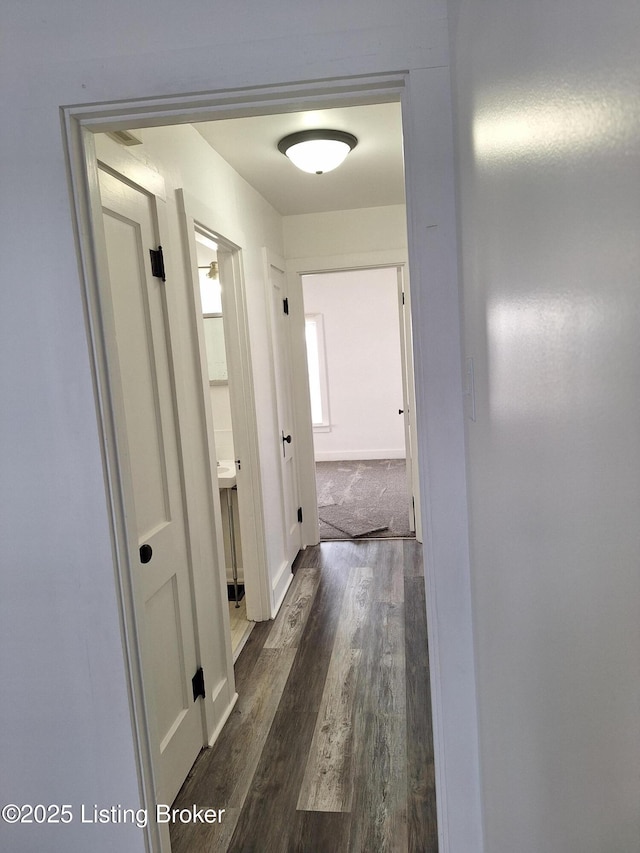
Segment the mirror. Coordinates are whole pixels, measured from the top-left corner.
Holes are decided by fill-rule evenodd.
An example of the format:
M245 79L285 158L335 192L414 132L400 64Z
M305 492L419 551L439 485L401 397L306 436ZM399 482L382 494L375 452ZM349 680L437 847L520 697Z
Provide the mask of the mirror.
M196 229L196 245L201 301L203 315L205 342L207 357L208 375L210 384L226 384L228 380L222 308L221 288L218 274L217 245L211 238Z
M211 384L223 384L228 382L228 377L225 346L223 319L221 314L203 316L209 380Z

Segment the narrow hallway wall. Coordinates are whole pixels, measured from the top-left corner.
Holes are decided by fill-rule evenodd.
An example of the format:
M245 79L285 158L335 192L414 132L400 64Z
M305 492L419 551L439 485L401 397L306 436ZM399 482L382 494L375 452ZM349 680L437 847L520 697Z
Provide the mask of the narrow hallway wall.
M400 69L411 74L417 188L424 208L416 227L436 222L439 234L422 253L434 257L441 277L449 281L452 211L450 196L448 47L446 12L441 2L373 4L364 0L297 3L294 16L288 3L221 4L213 22L196 0L166 6L160 16L152 0L83 3L81 17L73 0L21 2L8 1L2 8L1 105L0 158L6 165L1 202L4 241L3 272L7 286L0 291L0 384L5 415L0 421L0 445L6 450L0 482L3 589L0 625L0 669L3 686L0 743L4 763L0 791L3 802L58 802L139 805L142 760L133 730L128 665L124 657L109 499L105 491L105 460L96 410L96 381L78 252L61 107L119 102L124 110L144 98L156 105L168 97L215 91L226 92L306 81L379 79ZM17 853L56 846L68 853L86 853L87 829L76 821L59 827L0 825L1 844ZM478 822L473 748L456 757L455 740L447 743L469 786L450 786L461 794L450 805L454 829L475 833ZM143 827L106 825L90 836L93 853L122 848L134 853L148 848ZM37 225L39 257L46 258L46 284L34 294L25 258L33 258L33 230ZM19 701L26 671L46 701ZM465 572L465 553L458 560L457 539L446 529L440 540ZM451 612L466 595L464 583L451 595ZM471 654L464 648L465 684L470 681Z
M597 853L640 849L640 575L638 571L640 499L640 350L638 333L640 248L640 159L639 53L640 7L631 2L515 4L501 0L477 3L451 2L454 48L466 351L475 361L477 421L468 423L472 559L486 844L490 853Z

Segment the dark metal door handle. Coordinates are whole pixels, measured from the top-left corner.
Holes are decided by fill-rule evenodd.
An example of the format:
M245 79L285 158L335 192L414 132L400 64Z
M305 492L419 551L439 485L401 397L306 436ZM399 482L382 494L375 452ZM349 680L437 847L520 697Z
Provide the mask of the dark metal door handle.
M404 413L404 410L403 409L399 409L398 412L399 416L400 415Z
M144 544L139 548L140 562L145 564L151 561L152 555L152 547L148 544Z

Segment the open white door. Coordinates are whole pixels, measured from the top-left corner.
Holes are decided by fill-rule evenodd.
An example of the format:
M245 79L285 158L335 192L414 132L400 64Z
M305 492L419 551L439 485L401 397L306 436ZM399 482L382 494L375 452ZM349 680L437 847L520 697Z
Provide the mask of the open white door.
M171 804L203 744L202 701L195 701L192 680L197 669L191 573L175 389L176 379L172 352L170 307L162 279L151 274L150 250L158 247L157 198L100 169L100 186L124 416L125 430L120 456L128 462L134 516L130 528L137 541L131 542L132 562L139 564L135 585L135 605L142 632L144 670L151 687L148 697L159 750L156 760L157 802Z
M268 620L271 616L271 600L266 548L257 419L247 312L247 303L240 247L227 240L215 226L224 225L213 210L178 188L176 194L183 236L183 244L194 289L197 318L195 333L199 339L200 358L206 375L206 355L197 270L196 231L209 237L218 247L217 254L222 292L222 308L229 386L229 397L236 464L237 498L241 526L243 566L248 620L254 621ZM209 399L207 395L204 413L209 441L214 444L214 427ZM217 488L215 500L219 504Z
M397 269L398 277L398 294L401 352L403 397L403 409L401 413L404 419L406 458L406 469L408 489L411 500L410 517L411 529L415 531L417 541L422 543L422 531L420 505L420 496L417 451L417 427L415 413L415 392L410 305L408 286L404 268L400 265Z
M272 354L277 406L279 448L281 467L281 491L282 495L284 552L287 562L291 565L301 547L301 521L296 463L297 443L294 426L292 370L289 319L289 309L284 261L271 253L265 250L268 273L267 283L270 303Z

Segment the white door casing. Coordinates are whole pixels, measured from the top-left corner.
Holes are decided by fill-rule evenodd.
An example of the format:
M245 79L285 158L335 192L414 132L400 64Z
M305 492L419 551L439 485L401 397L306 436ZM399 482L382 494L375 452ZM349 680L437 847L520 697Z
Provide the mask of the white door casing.
M410 510L410 518L411 530L415 531L417 541L422 543L422 528L417 448L417 421L415 415L415 386L413 362L413 350L409 288L409 277L405 266L398 266L397 271L402 373L403 399L403 412L405 435L406 469L409 493L412 503Z
M100 181L112 303L126 427L126 452L133 495L134 528L137 541L131 543L132 550L150 549L150 561L143 563L139 554L130 555L136 570L137 611L142 623L142 646L157 743L157 802L171 804L203 744L201 701L194 702L191 682L197 668L189 550L177 412L171 336L171 312L165 284L151 274L149 250L157 248L159 239L155 197L100 169Z
M276 398L277 420L280 462L283 521L283 547L286 561L290 567L302 545L300 520L298 516L299 498L297 463L297 440L294 417L294 396L290 339L288 292L284 261L265 249L267 273L268 300L270 308L272 361Z
M206 205L179 188L176 193L189 275L193 282L195 309L195 334L198 339L202 369L206 379L206 356L197 270L195 229L210 236L218 245L219 276L223 287L222 298L232 424L236 461L241 460L237 473L237 499L241 526L243 565L248 619L255 621L269 620L272 614L266 551L257 416L252 374L250 339L247 316L247 303L240 247L223 235L224 222L218 222L219 217ZM207 396L205 417L210 445L215 448L214 430L210 404ZM215 466L215 449L211 455ZM223 580L226 589L226 573Z
M302 279L305 275L383 267L397 269L403 394L408 488L414 502L415 531L417 541L422 542L422 527L419 470L414 367L410 291L406 257L399 261L398 250L380 250L374 253L370 252L308 258L297 258L287 262L288 281L290 289L296 288L302 299ZM298 360L293 366L297 412L300 413L301 402L304 398L308 409L309 387L304 353L297 353ZM300 436L298 444L304 447L305 453L304 466L309 456L314 473L312 428L310 415L302 422L312 438L303 445ZM304 324L304 309L299 312L293 311L292 318L295 323ZM315 544L319 539L319 535L314 539L312 534L305 544ZM315 494L315 478L312 486ZM405 295L403 305L402 298L403 290ZM314 530L317 534L317 519ZM314 507L317 516L317 503Z
M61 107L86 316L90 366L95 383L100 445L103 452L109 521L114 538L117 611L121 621L126 677L131 701L133 737L143 802L151 804L153 770L149 744L153 722L148 713L142 683L126 545L124 478L114 446L118 431L113 423L119 406L113 396L108 360L112 334L96 294L101 283L104 248L96 229L99 205L92 134L104 130L184 122L187 112L192 122L254 112L306 109L314 103L337 105L381 101L395 95L402 101L409 250L415 286L412 301L415 325L417 407L420 413L421 481L425 530L425 558L439 842L443 850L483 850L470 575L461 372L462 354L458 290L451 121L433 120L450 114L450 75L445 65L394 73L312 80L303 84L285 80L271 87L245 85L230 99L228 90L177 94ZM152 823L143 832L150 850L164 849ZM323 260L300 268L300 272L314 272L326 268Z

